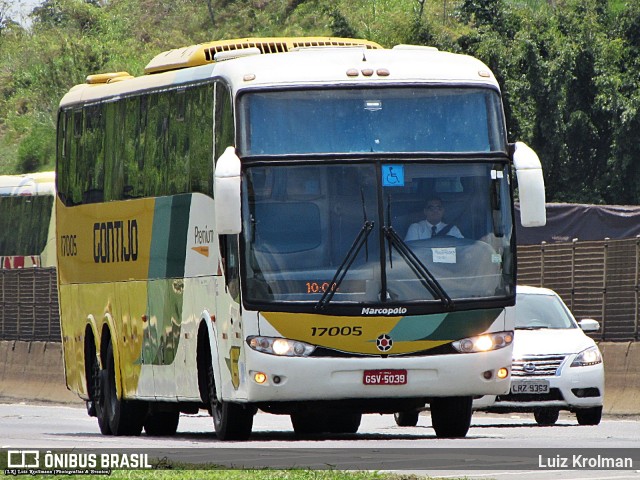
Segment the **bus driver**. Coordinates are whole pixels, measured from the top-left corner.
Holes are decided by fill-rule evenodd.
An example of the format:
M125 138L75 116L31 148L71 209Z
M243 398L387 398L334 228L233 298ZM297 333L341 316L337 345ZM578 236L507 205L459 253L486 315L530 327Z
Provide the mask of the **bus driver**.
M437 236L452 236L458 238L463 238L463 236L458 228L452 224L447 224L442 221L444 214L444 208L441 199L435 197L428 199L423 211L427 219L411 224L405 237L405 241L421 240L431 238Z

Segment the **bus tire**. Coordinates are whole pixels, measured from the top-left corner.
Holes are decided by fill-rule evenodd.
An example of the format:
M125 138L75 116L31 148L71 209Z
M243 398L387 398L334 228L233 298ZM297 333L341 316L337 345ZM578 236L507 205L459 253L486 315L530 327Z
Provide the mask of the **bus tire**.
M412 411L408 411L398 412L394 413L394 419L397 426L404 427L414 427L417 425L419 417L419 411L414 410Z
M256 411L254 408L236 403L222 401L217 399L215 388L215 381L211 361L208 366L208 382L210 409L216 434L219 440L223 441L232 440L247 440L251 434L254 415Z
M97 393L97 399L95 402L96 417L97 417L100 430L103 435L113 435L110 427L108 418L106 413L105 396L104 394L107 382L107 371L103 369L98 372L98 382L100 386Z
M361 422L362 417L362 413L343 413L339 414L330 415L327 420L328 432L333 433L355 434L358 430Z
M438 438L461 438L465 437L470 427L472 415L472 397L447 397L433 398L430 403L432 425Z
M118 436L137 436L141 434L142 429L146 413L146 406L143 402L129 401L118 399L115 380L115 364L112 345L109 343L106 356L106 369L101 372L103 383L102 394L104 398L104 415L109 427L111 434Z
M107 370L101 369L94 349L89 346L85 357L85 361L90 363L87 370L87 388L90 399L88 403L92 403L90 407L88 405L88 412L91 417L93 415L97 417L99 429L103 435L110 435L112 434L106 414L104 390L106 388L107 376Z
M176 408L168 411L158 411L148 414L144 423L144 429L147 435L152 436L172 436L176 433L179 422L180 411Z
M323 421L312 414L306 412L302 413L292 413L290 416L293 428L296 435L309 435L323 433L325 425Z

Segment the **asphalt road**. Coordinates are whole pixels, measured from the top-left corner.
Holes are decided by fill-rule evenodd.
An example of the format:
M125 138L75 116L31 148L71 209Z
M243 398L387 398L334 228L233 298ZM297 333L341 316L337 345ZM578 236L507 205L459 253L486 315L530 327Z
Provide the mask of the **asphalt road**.
M397 427L392 416L365 415L357 434L309 437L301 440L295 436L288 417L257 413L251 439L246 442L219 442L213 433L212 419L205 414L181 416L177 434L172 437L114 437L101 435L95 418L89 418L82 407L53 405L0 404L0 449L40 449L44 451L67 449L120 450L149 452L153 458L171 457L168 452L179 455L178 460L193 463L214 463L248 468L261 466L327 468L394 471L442 477L494 478L527 480L541 478L576 479L640 479L640 417L605 417L599 426L579 426L572 414L562 414L557 424L551 427L538 427L531 414L493 415L475 412L470 432L465 439L437 439L432 428L428 411L421 414L417 427ZM583 461L599 454L608 458L632 458L631 468L612 470L576 467L571 457L579 454Z

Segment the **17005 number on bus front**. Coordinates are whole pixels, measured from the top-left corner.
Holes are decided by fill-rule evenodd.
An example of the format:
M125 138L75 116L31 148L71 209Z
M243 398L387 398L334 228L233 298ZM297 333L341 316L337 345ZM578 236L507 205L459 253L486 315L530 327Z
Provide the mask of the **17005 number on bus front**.
M363 376L363 385L403 385L407 383L407 370L365 370Z

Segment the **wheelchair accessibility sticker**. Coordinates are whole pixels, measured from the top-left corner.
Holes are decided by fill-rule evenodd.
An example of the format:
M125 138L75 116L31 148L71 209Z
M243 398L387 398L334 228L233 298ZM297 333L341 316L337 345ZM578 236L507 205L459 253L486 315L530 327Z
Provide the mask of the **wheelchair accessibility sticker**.
M382 165L382 177L383 187L400 187L404 186L404 165Z

